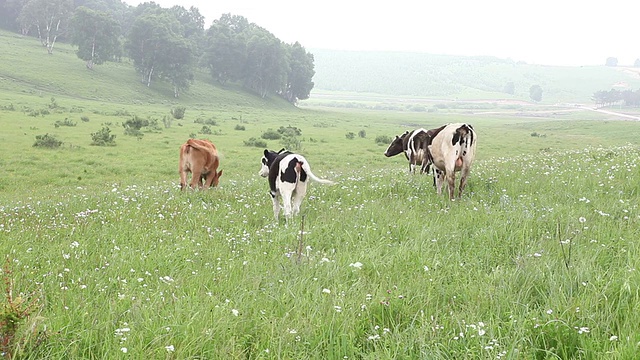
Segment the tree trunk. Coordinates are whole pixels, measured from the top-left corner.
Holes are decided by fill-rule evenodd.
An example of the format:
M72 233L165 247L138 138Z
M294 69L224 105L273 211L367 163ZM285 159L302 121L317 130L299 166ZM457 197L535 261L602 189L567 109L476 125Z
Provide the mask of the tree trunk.
M150 87L153 71L154 70L153 67L152 67L149 72L149 73L147 81L147 86Z

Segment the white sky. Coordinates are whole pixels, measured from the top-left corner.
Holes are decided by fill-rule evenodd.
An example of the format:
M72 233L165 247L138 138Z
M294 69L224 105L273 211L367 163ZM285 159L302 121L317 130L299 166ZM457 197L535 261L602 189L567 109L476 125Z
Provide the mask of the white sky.
M242 16L264 28L286 43L298 42L307 49L406 51L458 55L487 55L545 65L604 65L607 57L617 57L619 65L631 65L640 55L640 0L591 1L587 0L438 0L315 0L156 0L155 2L165 8L178 5L188 8L194 5L206 19L205 30L224 13ZM133 6L145 1L133 0L122 0Z

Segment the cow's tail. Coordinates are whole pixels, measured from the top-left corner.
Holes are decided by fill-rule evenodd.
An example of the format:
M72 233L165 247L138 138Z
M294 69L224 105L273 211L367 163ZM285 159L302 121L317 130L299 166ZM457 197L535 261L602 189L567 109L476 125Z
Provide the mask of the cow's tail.
M334 182L326 179L322 179L313 174L308 163L304 161L301 165L302 168L312 180L322 184L333 185L336 183Z

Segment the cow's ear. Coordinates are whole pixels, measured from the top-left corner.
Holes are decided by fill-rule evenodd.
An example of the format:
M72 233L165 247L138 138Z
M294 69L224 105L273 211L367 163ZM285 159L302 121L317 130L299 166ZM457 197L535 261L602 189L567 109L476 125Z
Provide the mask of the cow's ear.
M264 155L267 156L268 156L269 152L268 149L265 149L264 151Z
M395 139L399 139L399 136L397 135L396 134Z
M278 152L278 154L283 153L281 152L285 151L285 148L281 148Z

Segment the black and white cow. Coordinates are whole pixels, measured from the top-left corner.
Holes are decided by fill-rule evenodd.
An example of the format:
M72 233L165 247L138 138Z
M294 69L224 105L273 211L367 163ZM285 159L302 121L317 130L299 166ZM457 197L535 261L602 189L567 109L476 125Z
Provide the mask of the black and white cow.
M416 165L421 165L421 173L428 172L430 171L430 159L428 155L428 148L436 134L444 128L444 125L441 128L426 130L422 128L411 131L407 131L400 136L396 136L385 152L384 154L387 158L404 152L405 156L409 162L409 172L414 174Z
M334 182L324 179L319 178L311 172L310 166L307 160L301 155L290 152L283 149L277 152L265 149L261 164L261 168L259 175L263 177L268 177L270 189L270 194L272 198L274 215L277 221L280 210L280 205L279 198L282 198L285 216L288 220L294 215L298 214L300 210L300 206L306 194L308 179L324 184L332 185Z
M428 148L429 163L433 163L436 173L436 183L437 193L441 194L443 181L446 179L448 186L450 199L454 200L455 178L455 172L460 170L461 174L458 197L461 197L467 181L471 166L475 158L477 142L477 136L472 126L465 123L456 123L444 126L433 138Z

